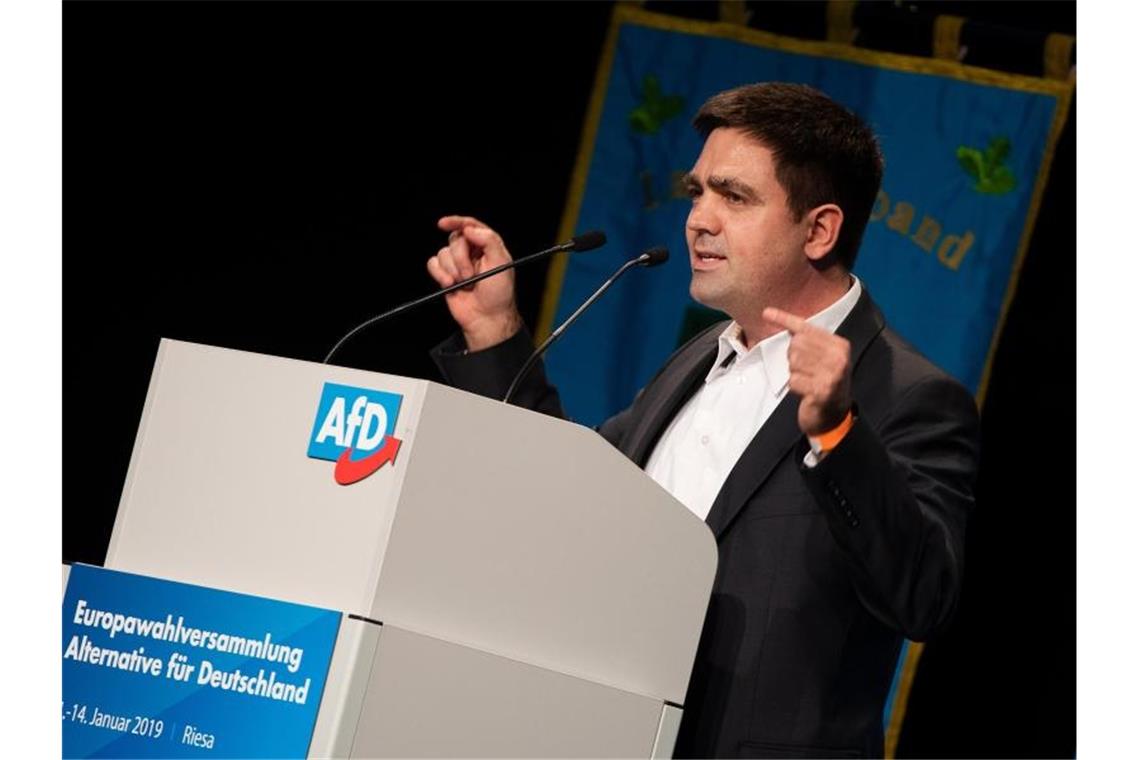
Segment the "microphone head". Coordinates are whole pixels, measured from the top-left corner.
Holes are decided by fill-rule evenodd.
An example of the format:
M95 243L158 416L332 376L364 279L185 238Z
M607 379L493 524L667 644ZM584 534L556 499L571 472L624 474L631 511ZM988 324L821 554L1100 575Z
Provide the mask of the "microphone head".
M588 251L600 247L606 243L606 237L605 233L599 230L592 230L571 238L569 250L574 251Z
M659 246L648 249L640 255L642 265L648 267L656 266L663 263L668 260L669 254L667 248L663 246Z

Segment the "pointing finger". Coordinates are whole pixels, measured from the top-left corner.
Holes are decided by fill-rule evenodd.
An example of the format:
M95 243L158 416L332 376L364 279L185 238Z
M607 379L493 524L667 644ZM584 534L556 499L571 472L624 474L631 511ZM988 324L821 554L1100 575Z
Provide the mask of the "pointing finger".
M447 215L438 220L437 224L440 229L446 231L456 231L468 226L481 227L487 227L487 225L474 217L459 215Z
M787 330L794 335L803 330L810 327L809 323L802 318L774 307L766 307L762 313L762 318L779 326Z

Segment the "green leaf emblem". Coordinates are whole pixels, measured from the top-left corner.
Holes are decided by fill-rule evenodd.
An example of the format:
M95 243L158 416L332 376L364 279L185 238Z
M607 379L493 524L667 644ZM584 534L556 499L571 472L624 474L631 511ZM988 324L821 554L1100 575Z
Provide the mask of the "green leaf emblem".
M973 181L973 186L978 192L995 195L1008 193L1016 187L1016 179L1011 170L1005 163L1011 152L1012 146L1008 137L999 136L990 140L988 146L983 150L966 146L959 146L955 152L959 165Z
M668 120L673 118L683 112L685 101L680 95L664 95L659 82L654 75L647 75L642 82L642 100L631 112L629 116L630 125L634 132L645 135L656 134Z

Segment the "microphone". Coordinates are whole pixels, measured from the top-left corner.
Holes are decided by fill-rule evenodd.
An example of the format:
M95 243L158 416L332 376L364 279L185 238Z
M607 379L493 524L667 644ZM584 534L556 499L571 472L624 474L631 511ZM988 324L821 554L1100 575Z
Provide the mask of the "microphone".
M520 383L537 360L566 330L580 315L603 295L626 271L636 266L652 267L664 263L669 255L667 248L659 246L647 250L638 256L626 262L559 326L551 334L528 358L511 383L503 399L503 403L509 403Z
M606 234L599 230L592 230L573 237L569 240L525 257L511 261L409 302L369 319L353 328L338 341L321 362L327 364L333 356L349 338L369 326L439 297L476 283L481 280L531 261L560 252L570 252L587 251L603 246L606 241Z

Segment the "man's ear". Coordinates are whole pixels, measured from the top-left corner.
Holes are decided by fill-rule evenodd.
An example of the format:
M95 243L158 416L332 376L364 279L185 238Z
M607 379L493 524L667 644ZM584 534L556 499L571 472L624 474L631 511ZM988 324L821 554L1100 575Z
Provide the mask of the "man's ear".
M805 221L808 226L804 247L805 255L814 262L821 262L834 248L837 243L844 217L841 208L835 204L824 204L807 212Z

